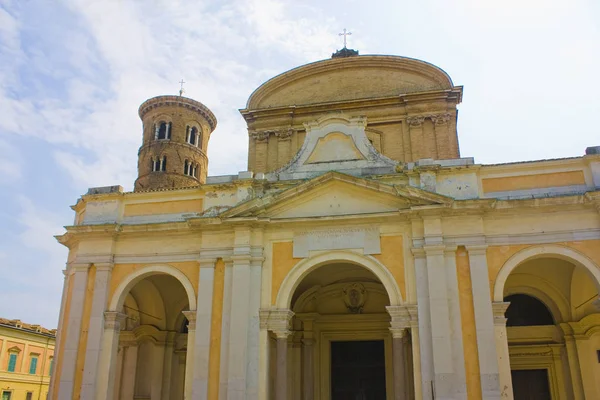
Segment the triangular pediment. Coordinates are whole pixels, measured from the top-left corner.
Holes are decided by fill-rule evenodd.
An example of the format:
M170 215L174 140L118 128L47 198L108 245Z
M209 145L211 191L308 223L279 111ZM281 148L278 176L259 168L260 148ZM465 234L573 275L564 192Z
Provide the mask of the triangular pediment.
M221 218L228 218L258 216L276 219L284 219L389 213L420 206L446 206L452 202L451 198L408 186L389 185L375 181L334 172L330 172L291 188L265 197L251 200L232 208L221 214Z

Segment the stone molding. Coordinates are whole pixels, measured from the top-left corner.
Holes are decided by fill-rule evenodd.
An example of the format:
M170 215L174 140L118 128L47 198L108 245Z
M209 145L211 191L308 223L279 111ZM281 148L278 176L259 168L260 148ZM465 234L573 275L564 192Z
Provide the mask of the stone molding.
M443 113L441 114L437 114L429 115L426 117L430 118L434 125L443 125L447 124L450 120L451 118L451 114L447 113Z
M425 121L425 117L423 116L410 116L406 118L406 120L410 127L421 127L424 121Z
M466 245L465 247L469 254L475 256L479 255L483 255L485 256L487 251L488 245L484 244L478 244L476 245Z
M267 142L270 135L275 133L275 131L250 131L249 134L250 138L260 143Z
M188 331L190 331L195 330L196 326L196 318L197 314L196 311L182 311L182 313L186 318L188 321Z
M395 306L387 306L386 309L391 318L390 328L393 338L403 338L406 334L406 330L413 328L418 326L418 314L417 305L411 304L405 304L407 305Z
M123 324L127 320L127 315L119 312L109 311L104 311L104 328L117 331L120 331Z
M510 302L493 302L492 305L492 309L494 320L494 324L497 326L505 326L507 321L507 318L505 317L505 313L510 304Z
M275 308L271 309L263 309L259 310L260 328L262 330L269 330L275 334L277 338L287 338L291 333L290 325L294 312L288 309L278 309Z
M280 140L278 141L287 141L291 140L291 136L297 131L292 128L288 128L290 129L284 129L275 132L275 136Z

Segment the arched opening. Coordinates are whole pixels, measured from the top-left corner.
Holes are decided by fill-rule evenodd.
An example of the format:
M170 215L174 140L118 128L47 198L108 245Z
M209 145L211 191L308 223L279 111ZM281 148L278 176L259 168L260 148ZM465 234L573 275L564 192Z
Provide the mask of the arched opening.
M596 272L577 260L558 254L537 254L510 266L510 270L501 289L505 301L510 303L505 315L507 319L507 334L514 399L565 399L577 397L577 393L582 393L587 370L594 370L598 361L594 349L600 345L600 332L585 321L598 321L597 316L598 285L594 277ZM595 380L593 372L588 379ZM592 346L584 352L588 343ZM585 387L595 387L594 383ZM497 295L499 287L494 289Z
M505 315L507 319L506 327L519 326L535 326L554 325L554 319L550 311L543 302L532 296L524 294L515 294L505 297L504 301L510 303Z
M303 399L306 391L311 389L314 398L344 399L348 398L393 399L394 382L392 349L393 345L390 329L390 316L386 309L391 303L386 287L372 270L351 261L338 260L320 263L316 267L300 266L288 276L300 276L296 282L285 281L281 288L284 292L287 286L293 288L287 296L280 296L279 300L285 301L295 314L291 322L292 332L288 341L288 399ZM405 362L407 372L412 376L412 361L410 339L403 341L407 356ZM276 360L272 356L270 368L271 377L276 374ZM276 341L274 337L271 343L272 355L276 350Z
M116 369L114 399L184 399L185 356L187 349L187 320L182 312L190 309L188 290L179 279L166 273L157 272L139 276L125 287L117 304L111 304L127 316L119 336L119 344L115 368Z

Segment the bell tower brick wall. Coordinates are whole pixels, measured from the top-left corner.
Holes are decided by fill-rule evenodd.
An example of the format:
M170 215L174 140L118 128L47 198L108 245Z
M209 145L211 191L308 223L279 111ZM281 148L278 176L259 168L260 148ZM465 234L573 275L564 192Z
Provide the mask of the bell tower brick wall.
M207 174L208 163L207 150L210 135L216 127L217 121L213 113L200 102L180 96L157 96L146 101L139 107L139 114L143 124L143 142L138 153L138 177L135 183L135 191L180 188L195 186L205 183ZM190 143L190 132L194 127L196 131L195 144Z

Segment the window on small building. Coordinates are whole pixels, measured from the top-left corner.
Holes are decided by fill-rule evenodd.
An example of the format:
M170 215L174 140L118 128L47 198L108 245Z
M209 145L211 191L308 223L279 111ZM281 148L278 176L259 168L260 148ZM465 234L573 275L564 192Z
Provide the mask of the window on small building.
M26 395L26 400L32 400L33 398L33 392L27 392Z
M189 161L186 159L184 162L184 175L188 175L189 173L190 168L189 168L190 166Z
M16 365L18 354L14 353L10 353L12 354L9 354L9 358L7 371L10 372L15 372Z
M37 355L33 355L30 361L29 374L36 374L37 370L38 357Z
M198 164L195 164L193 165L192 176L196 178L198 177Z
M171 139L171 130L172 124L173 123L169 122L162 121L155 125L155 139L161 140L170 139Z
M536 298L525 294L515 294L506 297L504 301L510 303L505 315L507 319L507 326L529 326L554 325L554 319L551 313L545 304Z
M198 176L198 164L192 163L185 159L184 164L184 174L188 176L191 176L197 178Z
M12 392L10 391L2 391L2 400L11 400Z

